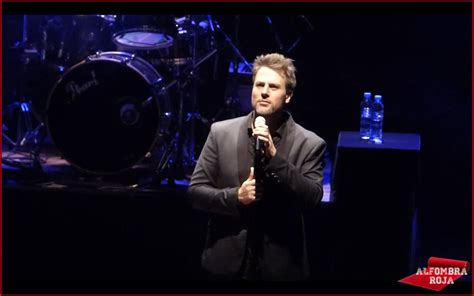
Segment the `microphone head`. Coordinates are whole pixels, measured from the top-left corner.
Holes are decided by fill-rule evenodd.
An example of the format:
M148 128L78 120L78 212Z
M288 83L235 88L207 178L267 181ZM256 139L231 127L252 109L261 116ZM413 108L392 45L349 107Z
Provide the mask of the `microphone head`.
M257 117L256 117L255 121L255 125L265 125L266 123L266 121L264 117L263 116L259 116Z
M264 145L262 141L257 138L256 141L255 145L255 149L258 153L259 155L263 155L264 151ZM255 127L265 125L266 121L264 117L260 116L257 116L254 123Z

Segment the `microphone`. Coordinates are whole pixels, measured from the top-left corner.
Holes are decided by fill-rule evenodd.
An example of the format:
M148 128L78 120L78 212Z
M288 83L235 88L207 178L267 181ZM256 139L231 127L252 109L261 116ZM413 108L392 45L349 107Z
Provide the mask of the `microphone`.
M260 200L263 196L264 180L264 165L265 157L264 142L257 137L255 145L254 166L254 172L256 188L256 200ZM254 126L259 127L266 124L265 118L261 116L257 116L255 119Z
M264 149L264 142L257 138L255 147L256 151L261 152L262 152L263 155ZM267 124L266 123L265 117L259 116L257 117L256 117L254 125L255 127L259 126Z

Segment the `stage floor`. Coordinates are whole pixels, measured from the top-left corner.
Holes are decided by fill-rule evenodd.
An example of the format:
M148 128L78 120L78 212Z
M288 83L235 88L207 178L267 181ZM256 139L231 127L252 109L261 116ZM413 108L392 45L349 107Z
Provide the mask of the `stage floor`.
M163 177L157 178L154 174L152 166L144 161L133 166L128 169L118 173L110 174L94 174L85 172L79 169L61 156L61 153L47 140L38 158L38 162L34 163L30 152L11 151L4 145L2 152L2 161L3 181L4 185L13 186L17 185L28 186L47 189L65 189L69 188L86 189L94 189L104 191L120 191L149 192L160 191L167 187L178 188L182 191L187 189L193 168L188 168L181 177L175 178L169 178L165 173ZM325 160L324 179L323 187L324 191L323 202L329 202L331 189L330 180L332 163L328 156Z

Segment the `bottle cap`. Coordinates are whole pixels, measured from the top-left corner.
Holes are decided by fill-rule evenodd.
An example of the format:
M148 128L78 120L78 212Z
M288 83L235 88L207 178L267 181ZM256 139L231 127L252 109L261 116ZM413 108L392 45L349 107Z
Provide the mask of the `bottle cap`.
M372 95L372 93L370 92L364 92L364 94L363 94L365 99L370 99Z
M374 98L376 101L381 101L382 100L382 96L380 95L375 95Z

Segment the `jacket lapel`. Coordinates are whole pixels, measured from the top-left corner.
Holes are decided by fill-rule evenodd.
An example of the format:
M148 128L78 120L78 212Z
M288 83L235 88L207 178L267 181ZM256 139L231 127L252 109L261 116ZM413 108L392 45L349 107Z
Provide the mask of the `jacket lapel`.
M242 184L247 178L249 174L252 163L249 151L249 145L248 140L249 142L248 129L248 123L252 115L252 112L245 117L244 117L238 129L237 153L238 169L239 184Z
M295 139L295 131L296 131L295 127L295 123L291 115L290 115L288 119L286 124L287 124L286 128L285 135L283 135L277 148L278 154L279 154L288 160L289 160L291 150L293 146Z

